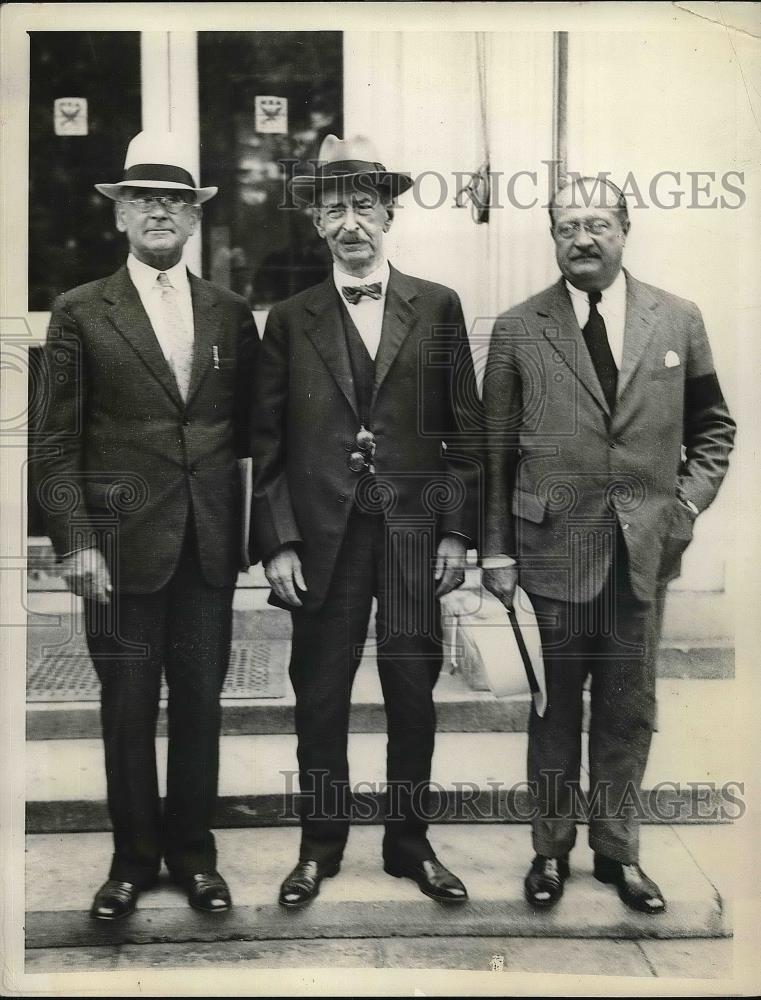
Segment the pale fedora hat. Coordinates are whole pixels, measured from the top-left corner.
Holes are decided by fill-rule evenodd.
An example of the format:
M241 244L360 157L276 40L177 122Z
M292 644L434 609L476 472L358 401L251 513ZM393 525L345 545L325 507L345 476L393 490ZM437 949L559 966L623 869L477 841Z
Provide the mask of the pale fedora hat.
M115 183L99 183L94 186L100 193L113 200L119 200L124 188L147 188L194 192L197 205L208 200L218 193L218 187L197 187L192 174L192 160L189 154L189 142L183 134L175 132L143 131L134 136L126 151L123 180Z
M357 188L362 189L360 179L366 179L374 187L385 189L394 197L408 190L414 182L408 173L389 171L379 159L375 148L370 140L361 135L342 140L330 133L322 142L316 161L309 161L304 172L295 173L290 182L292 193L301 200L309 203L315 200L317 193L322 190L357 180Z

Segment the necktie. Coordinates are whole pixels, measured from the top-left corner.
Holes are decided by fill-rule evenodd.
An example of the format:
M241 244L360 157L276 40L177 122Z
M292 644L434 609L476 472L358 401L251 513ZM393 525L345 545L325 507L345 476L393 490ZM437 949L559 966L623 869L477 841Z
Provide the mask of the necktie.
M381 282L376 282L368 285L364 284L356 286L342 286L342 293L349 303L355 305L359 302L363 295L371 299L378 300L382 297L382 286Z
M598 291L593 291L588 293L590 308L588 319L582 331L583 336L609 408L612 413L615 405L618 371L611 350L603 317L599 313L597 306L602 298L602 293Z
M166 273L160 272L157 279L161 292L161 302L164 330L170 350L169 364L174 374L182 400L186 400L190 382L193 354L193 333L188 331L182 316L177 297L177 292Z

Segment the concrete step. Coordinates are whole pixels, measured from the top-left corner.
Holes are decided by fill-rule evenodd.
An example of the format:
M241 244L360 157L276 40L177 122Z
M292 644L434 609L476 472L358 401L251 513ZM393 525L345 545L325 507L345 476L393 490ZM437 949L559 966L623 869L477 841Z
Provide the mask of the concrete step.
M670 634L665 631L658 659L658 676L665 677L713 679L734 677L734 645L725 638L699 635L683 637L683 629ZM290 640L291 632L290 616L285 612L267 605L267 591L259 589L240 590L236 591L233 615L233 640L250 639L257 642L267 641ZM51 637L60 631L69 636L77 631L74 625L67 623L80 614L81 601L67 592L46 592L28 593L27 605L30 643L45 641L46 632ZM370 648L375 637L375 622L373 613L369 621L368 637ZM476 595L470 594L472 601L477 601Z
M526 729L529 711L528 698L496 699L489 691L472 691L460 677L444 670L435 689L439 731L520 731ZM26 703L27 740L69 739L100 736L99 704L93 701L82 702L37 701ZM295 700L291 684L286 681L284 698L251 698L223 697L223 734L230 735L294 733L293 709ZM352 696L351 732L384 732L387 726L375 654L369 649L361 663L355 679ZM165 700L162 701L158 732L163 736L166 732Z
M550 913L533 912L524 901L522 883L531 855L529 830L506 826L451 826L432 831L432 842L440 857L468 886L471 901L459 907L444 907L425 898L410 880L391 878L381 870L381 829L364 827L353 829L340 875L324 882L318 899L299 912L286 912L275 903L278 885L298 857L298 830L222 830L218 835L220 866L232 889L235 905L228 914L210 917L191 910L181 892L166 880L141 896L137 914L112 926L99 924L87 918L93 892L108 869L112 846L108 834L33 836L27 837L26 948L65 948L198 941L474 936L646 939L659 938L713 938L731 935L730 906L693 858L678 830L667 826L648 829L643 838L643 867L659 882L668 899L667 911L655 917L635 913L623 907L613 888L596 882L591 875L591 853L579 846L573 856L573 871L561 903ZM733 828L717 829L730 850Z
M529 697L497 699L488 691L474 691L464 683L460 675L443 672L435 689L438 732L523 732L527 728L529 713ZM731 717L734 711L735 686L733 680L663 677L658 680L659 718L697 716L704 725L705 705L711 705L713 717ZM26 704L26 732L28 740L96 738L100 735L99 704L94 701L82 702L37 701ZM223 734L228 735L282 734L294 732L293 710L294 698L290 683L286 682L284 698L223 698ZM385 732L386 721L375 656L370 649L363 659L355 679L350 727L354 733ZM166 712L163 700L158 727L159 736L166 734Z
M704 701L699 698L689 711L682 693L663 700L660 716L661 729L654 738L643 787L643 820L654 822L722 822L738 818L743 809L741 783L749 778L741 738L733 722L733 711L718 708L706 733ZM525 782L526 732L438 732L433 764L431 818L438 822L525 822L530 810ZM26 747L27 829L34 833L108 829L102 744L98 738L28 742ZM224 827L295 824L296 820L294 797L298 791L296 741L291 734L226 736L222 740L217 825ZM381 816L385 775L386 739L385 733L352 733L348 744L352 783L359 784L369 814L364 822L378 822ZM165 779L166 737L156 740L161 788ZM689 682L702 687L709 682ZM582 742L586 759L586 736ZM721 687L728 682L710 682Z
M282 975L309 975L309 990L315 990L314 970L355 970L345 976L347 985L361 968L366 989L371 970L409 970L420 970L421 987L437 989L430 971L501 972L512 977L502 988L516 990L515 975L526 974L588 976L593 969L596 976L730 980L733 974L733 938L618 939L493 936L402 937L341 939L290 939L259 941L221 941L144 944L108 944L92 947L26 949L24 969L27 975L66 972L71 995L79 988L74 973L80 973L83 988L93 988L92 973L105 972L133 973L143 987L146 971L184 971L186 987L188 970L193 969L193 986L200 991L208 988L198 982L205 976L208 987L218 993L226 977L236 977L231 985L237 995L246 995L249 988L262 995L263 977L269 974L279 977L276 986L283 987ZM379 990L388 984L378 981Z

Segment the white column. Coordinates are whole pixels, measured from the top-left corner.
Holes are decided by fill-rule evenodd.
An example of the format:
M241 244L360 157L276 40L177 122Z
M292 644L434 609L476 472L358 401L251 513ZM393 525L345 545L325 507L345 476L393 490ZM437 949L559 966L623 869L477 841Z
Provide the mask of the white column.
M190 149L196 151L191 171L198 185L202 183L200 176L200 138L197 45L197 35L196 31L180 32L171 31L169 35L169 63L168 67L169 87L169 125L171 130L181 131L185 135ZM202 253L201 226L186 244L184 256L188 267L199 276L202 272Z
M197 51L197 32L142 32L141 39L142 124L144 130L174 131L182 134L185 142L194 155L190 170L200 185L199 168L200 152ZM185 246L184 258L188 266L194 273L201 274L201 236L200 227Z
M166 131L170 129L170 116L169 112L170 100L169 69L170 32L141 32L141 78L142 128L146 131Z

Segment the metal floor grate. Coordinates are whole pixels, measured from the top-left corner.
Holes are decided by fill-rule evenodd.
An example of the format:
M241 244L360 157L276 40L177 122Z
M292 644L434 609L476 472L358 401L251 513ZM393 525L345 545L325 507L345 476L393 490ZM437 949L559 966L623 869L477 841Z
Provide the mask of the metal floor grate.
M64 646L53 647L30 643L26 685L28 702L74 701L99 701L100 686L82 637L72 637ZM280 639L270 640L233 639L228 671L222 695L227 698L281 698L285 695L289 642ZM166 697L166 687L162 684L162 697Z

